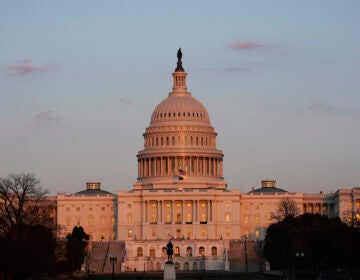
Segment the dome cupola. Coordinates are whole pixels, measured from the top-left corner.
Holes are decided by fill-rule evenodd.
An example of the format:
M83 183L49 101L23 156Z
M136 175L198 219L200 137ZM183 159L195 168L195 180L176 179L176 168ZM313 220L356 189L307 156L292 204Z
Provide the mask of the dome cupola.
M134 185L135 188L172 188L176 187L187 188L204 188L208 187L225 188L226 184L223 179L223 173L222 169L223 155L222 151L216 148L216 138L217 134L211 125L209 115L202 103L195 98L187 91L186 80L187 75L182 65L182 53L180 48L177 54L178 59L176 68L173 74L173 88L166 98L159 103L155 108L151 116L150 124L143 135L144 137L144 149L138 152L138 177L137 181Z

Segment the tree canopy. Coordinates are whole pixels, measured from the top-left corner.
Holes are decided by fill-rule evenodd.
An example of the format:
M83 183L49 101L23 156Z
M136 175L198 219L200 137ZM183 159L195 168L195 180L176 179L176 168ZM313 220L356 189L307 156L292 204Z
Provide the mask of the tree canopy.
M72 233L67 235L66 240L67 238L66 247L66 256L67 260L70 270L74 271L76 270L80 270L82 264L84 260L84 258L86 254L87 240L89 240L89 235L85 233L84 229L80 226L75 226L72 231Z
M277 223L271 225L267 230L264 249L265 254L271 265L272 269L281 269L286 273L300 272L310 274L324 274L334 272L334 270L345 270L352 274L356 273L357 268L360 263L360 257L359 253L360 243L360 234L359 229L349 226L341 222L339 218L330 218L316 214L304 214L296 217L290 216Z
M0 177L0 236L6 236L16 240L21 238L19 229L20 229L22 225L33 225L44 224L48 218L48 213L44 209L42 202L44 202L47 191L42 189L39 185L40 181L33 174L25 173L19 174L11 174L3 178Z
M39 186L40 182L33 174L11 174L6 177L0 179L0 271L8 279L15 277L22 279L32 274L45 272L50 273L55 271L55 252L56 241L51 228L46 227L49 216L47 210L43 203L45 198L46 191Z

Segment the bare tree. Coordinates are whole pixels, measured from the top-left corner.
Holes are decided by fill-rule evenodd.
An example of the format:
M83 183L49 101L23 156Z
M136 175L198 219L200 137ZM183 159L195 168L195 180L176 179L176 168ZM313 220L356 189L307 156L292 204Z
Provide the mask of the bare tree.
M46 223L48 218L49 218L48 207L44 207L45 195L48 190L44 190L39 186L40 182L33 174L25 173L19 174L11 174L4 178L0 177L0 236L7 236L14 240L19 239L20 237L20 230L23 225L34 225Z
M289 216L296 216L299 214L299 210L295 201L288 198L284 198L279 201L278 208L277 212L272 214L272 218L275 220L280 221Z

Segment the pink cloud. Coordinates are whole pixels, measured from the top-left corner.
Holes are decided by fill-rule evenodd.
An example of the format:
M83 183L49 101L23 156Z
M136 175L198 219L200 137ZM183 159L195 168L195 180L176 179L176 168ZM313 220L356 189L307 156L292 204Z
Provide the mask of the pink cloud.
M121 104L125 106L129 106L133 105L134 101L128 98L120 98L119 100Z
M45 110L38 112L35 116L35 120L40 121L38 122L54 123L58 123L60 120L60 118L55 111L51 110Z
M258 48L266 48L270 46L263 44L251 41L243 41L245 42L240 42L234 43L230 45L230 48L234 50L250 50Z
M7 72L9 76L22 76L35 72L45 71L45 67L39 67L32 65L29 59L24 59L15 64L8 65L6 68Z

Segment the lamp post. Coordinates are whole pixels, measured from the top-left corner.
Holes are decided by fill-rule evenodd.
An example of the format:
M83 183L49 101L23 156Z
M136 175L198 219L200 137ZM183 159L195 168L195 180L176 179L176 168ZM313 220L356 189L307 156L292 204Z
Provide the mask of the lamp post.
M115 276L114 271L114 265L117 261L117 257L112 255L110 255L110 261L112 264L112 279L114 279L114 274Z
M296 252L296 258L299 258L300 262L300 267L299 274L301 277L302 273L302 259L304 258L305 254L304 252Z

